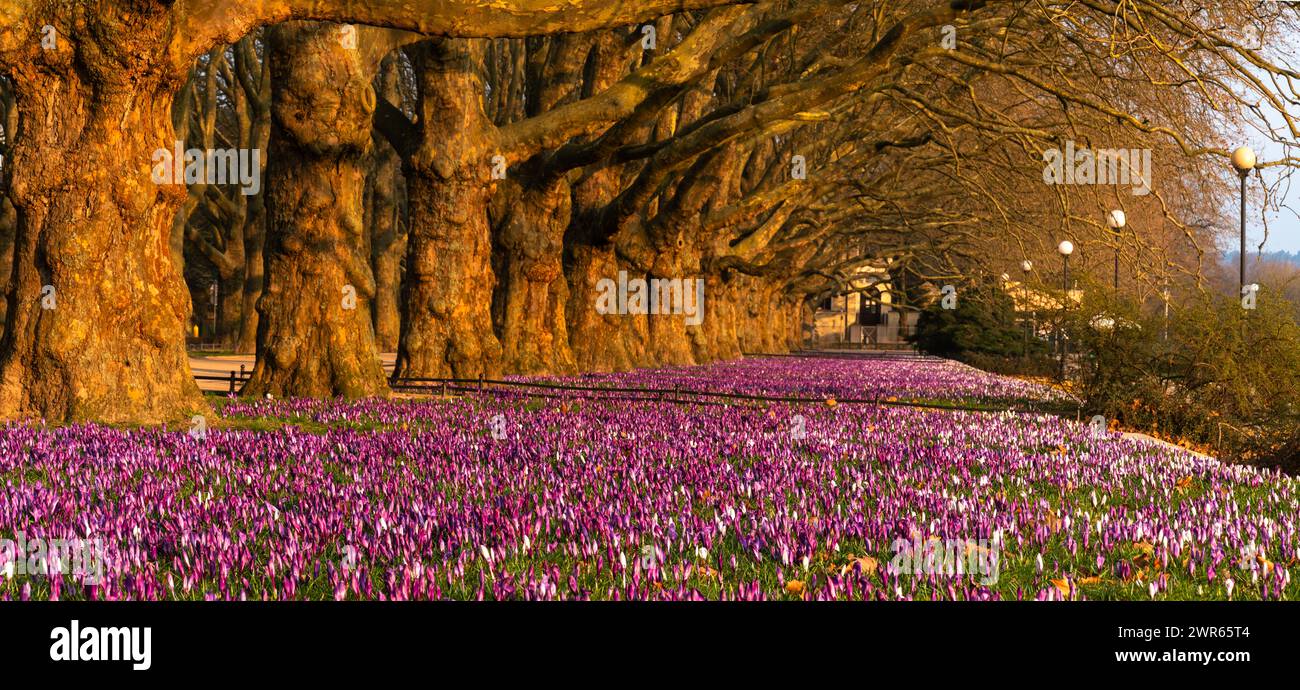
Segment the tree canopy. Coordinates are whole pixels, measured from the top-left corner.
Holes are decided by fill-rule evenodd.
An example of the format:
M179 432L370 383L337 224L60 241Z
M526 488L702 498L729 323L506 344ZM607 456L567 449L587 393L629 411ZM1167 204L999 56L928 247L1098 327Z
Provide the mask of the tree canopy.
M1062 238L1077 244L1076 271L1105 273L1118 252L1123 283L1143 300L1204 289L1236 187L1227 158L1241 141L1271 144L1249 185L1253 198L1272 204L1296 164L1295 9L1280 3L1131 0L894 0L864 3L841 0L540 0L431 2L315 0L102 0L84 3L0 0L0 95L4 184L13 267L0 365L0 413L10 417L158 421L203 408L186 363L185 336L210 284L218 284L218 333L231 349L259 354L249 394L371 396L388 391L375 352L396 349L398 376L423 377L564 373L699 362L797 348L812 298L849 288L865 266L910 309L938 285L1000 275L1031 259L1044 284ZM159 186L150 177L152 155L179 142L193 149L263 151L265 182L255 195L225 181ZM597 283L624 275L647 280L704 280L705 318L694 324L684 314L632 317L596 309ZM1117 232L1106 226L1105 213L1118 207L1130 220ZM41 306L51 288L58 307Z

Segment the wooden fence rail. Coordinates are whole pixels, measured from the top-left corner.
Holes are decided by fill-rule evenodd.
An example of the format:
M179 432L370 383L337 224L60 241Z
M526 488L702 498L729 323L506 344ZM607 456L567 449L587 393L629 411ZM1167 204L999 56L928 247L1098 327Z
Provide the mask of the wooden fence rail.
M462 393L522 393L541 398L569 398L562 393L595 393L581 397L626 401L650 401L681 404L727 405L729 400L764 403L773 402L800 404L827 404L827 397L750 394L735 392L653 387L599 386L536 381L478 378L397 377L388 379L393 390L421 390ZM1081 417L1081 406L1066 403L1022 406L1010 406L996 403L968 404L910 400L892 400L885 398L834 398L835 404L922 408L986 412L1012 412L1035 413L1039 412L1072 413L1077 417ZM228 381L230 395L236 394L240 385L252 378L242 367L239 372L232 371L226 376L196 375L195 380Z

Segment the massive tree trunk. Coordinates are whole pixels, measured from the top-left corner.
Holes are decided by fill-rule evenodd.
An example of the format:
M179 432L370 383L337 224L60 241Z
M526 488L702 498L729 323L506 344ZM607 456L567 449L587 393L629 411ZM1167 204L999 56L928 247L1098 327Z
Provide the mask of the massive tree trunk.
M601 209L617 194L618 184L617 168L604 168L573 187L571 222L564 239L564 258L563 267L569 294L565 317L572 352L579 371L611 372L631 368L633 359L628 347L631 343L616 338L618 315L602 315L596 310L597 286L601 279L618 277L613 244L594 246L588 243L588 234L597 224Z
M516 374L573 373L578 368L570 347L565 313L568 301L568 286L562 267L564 233L569 224L571 200L570 187L562 176L541 181L525 180L522 190L510 196L504 218L498 224L496 249L501 256L499 295L500 338L504 349L504 370Z
M695 364L693 340L697 339L707 313L707 284L702 291L697 288L701 275L701 252L696 243L700 225L697 218L690 216L698 209L659 211L661 203L656 201L642 214L651 220L629 219L619 236L618 249L635 268L638 277L644 277L648 283L647 294L660 293L658 308L647 303L650 313L644 317L648 329L647 356L656 366L687 366ZM665 281L676 289L677 294L671 302L665 301L663 282L657 290L654 281Z
M704 277L706 282L705 316L700 327L690 332L695 361L699 364L736 359L742 355L737 333L737 291L734 278L709 271Z
M223 350L233 350L237 343L238 333L242 319L243 300L242 291L245 281L242 270L242 262L237 271L228 277L222 275L219 281L220 293L217 330L219 347Z
M242 301L238 333L235 343L235 351L242 354L256 353L256 336L259 317L256 306L265 285L264 249L266 234L266 193L247 196L243 217L242 239L244 263L242 288L239 292ZM254 41L256 34L249 34L236 44L237 55L235 72L241 84L242 102L245 107L239 109L241 137L246 132L246 146L268 152L271 127L271 87L270 64L264 55L259 62ZM261 156L259 173L264 180L268 156Z
M603 314L597 309L598 285L602 279L617 280L619 271L636 270L616 259L613 245L601 247L578 244L570 248L570 258L566 270L570 293L566 314L572 348L579 370L603 372L618 371L654 365L655 361L649 351L649 332L646 316ZM629 279L636 277L636 273L629 273Z
M234 346L235 352L242 354L256 354L258 318L257 305L265 285L264 247L266 234L266 214L265 195L259 193L248 200L247 216L244 220L244 259L243 286L240 292L241 303L237 337ZM268 150L269 146L261 150Z
M737 333L739 345L742 352L763 354L773 352L770 339L771 323L775 306L771 300L775 290L769 281L753 276L738 276L739 282L737 289Z
M12 276L13 271L14 245L17 229L17 212L10 201L7 195L0 194L0 293L7 294ZM7 301L0 301L0 323L7 317ZM3 180L0 180L0 189L3 189Z
M444 39L421 43L410 50L416 66L421 98L420 122L423 140L407 165L409 217L407 272L403 288L403 316L396 375L414 377L462 377L493 376L500 372L501 346L493 330L490 309L495 280L491 265L491 242L487 203L494 187L491 176L495 144L485 133L493 130L483 108L484 83L479 72L483 42L476 40Z
M772 281L758 281L755 289L750 293L748 309L742 311L747 318L747 327L742 330L741 346L747 352L764 354L789 352L799 348L802 336L802 321L801 300L786 293L778 282Z
M3 139L0 143L0 296L8 293L13 271L14 244L17 231L17 211L8 197L13 141L17 131L17 108L6 80L0 80L0 130L3 134ZM7 302L0 299L0 324L6 316Z
M568 284L563 273L563 242L572 214L572 190L564 170L550 170L546 158L537 154L510 171L510 179L503 184L504 192L495 197L494 238L494 268L498 279L493 302L494 325L503 348L503 370L513 374L573 373L578 369L570 345L565 313L568 299ZM527 118L536 117L581 97L576 89L583 81L576 76L581 72L594 43L609 32L600 34L563 34L529 44L524 104Z
M687 366L696 364L692 344L692 334L699 330L708 315L702 309L707 306L707 285L702 292L696 288L699 277L699 253L686 238L684 230L670 233L660 247L647 277L651 280L675 281L681 288L681 313L670 313L666 310L678 311L676 304L660 305L661 313L648 315L650 342L657 364L661 366ZM695 301L693 309L700 310L692 317L685 312L691 308L687 295L692 293Z
M184 186L161 186L152 180L153 152L171 149L175 139L169 109L180 78L156 73L153 59L139 50L139 41L167 44L167 7L135 8L133 19L92 15L93 30L68 38L55 50L42 50L36 43L11 72L22 127L13 152L12 200L19 211L14 276L0 364L0 416L41 417L53 422L93 419L107 421L159 421L176 419L205 408L190 371L184 345L184 328L190 312L190 299L174 263L170 243L173 218L185 193ZM96 9L69 2L44 19L60 27L81 26Z
M783 296L785 323L785 329L783 347L783 352L789 352L797 350L801 347L803 321L802 314L802 301L798 296L787 293Z
M369 212L372 245L371 258L376 281L376 294L374 308L374 323L378 347L385 353L397 350L401 324L400 300L401 280L401 260L406 251L407 237L403 214L405 183L401 175L402 162L399 155L385 139L377 135L374 137L375 157L369 185L370 195ZM400 103L398 60L391 55L383 61L377 82L381 97L392 103Z
M374 305L374 324L377 346L383 353L397 350L401 325L400 295L402 279L401 262L406 249L407 239L398 199L400 162L394 157L382 156L376 167L371 188L371 239L372 243L371 256L376 285Z
M354 52L342 47L334 25L291 22L268 30L268 52L273 78L273 119L267 181L268 226L266 287L259 302L258 359L245 394L360 397L387 393L387 386L373 336L370 307L376 289L369 262L369 241L363 217L366 172L365 159L371 144L371 122L376 98Z

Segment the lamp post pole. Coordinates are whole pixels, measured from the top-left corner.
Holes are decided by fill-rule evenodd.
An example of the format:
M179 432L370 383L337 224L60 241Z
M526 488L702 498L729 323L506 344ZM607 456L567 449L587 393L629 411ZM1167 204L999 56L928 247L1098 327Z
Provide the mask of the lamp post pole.
M1027 290L1027 285L1033 265L1031 261L1027 259L1022 262L1021 266L1024 276L1021 287L1021 298L1026 304L1020 306L1028 307L1029 298ZM1027 319L1025 325L1025 334L1023 346L1023 353L1022 357L1027 360L1030 339L1030 335L1033 324L1032 319Z
M219 284L214 280L209 287L210 316L211 328L210 337L215 341L219 336L219 324L218 320L219 316L219 309L220 291Z
M1120 248L1119 244L1121 233L1126 224L1126 216L1123 211L1117 209L1108 213L1106 222L1114 235L1115 242L1114 255L1114 272L1113 287L1118 296L1120 275Z
M1242 146L1233 151L1231 158L1231 164L1237 172L1240 178L1240 226L1239 271L1239 298L1243 296L1246 284L1246 196L1247 178L1249 174L1255 167L1257 161L1255 153L1248 147Z
M1074 249L1073 243L1068 240L1063 240L1058 246L1058 251L1061 255L1063 260L1063 266L1062 283L1063 287L1062 304L1062 314L1061 323L1058 329L1058 337L1060 344L1059 381L1064 382L1066 378L1068 353L1069 355L1068 341L1066 337L1064 319L1068 312L1069 284L1068 260Z
M1163 322L1162 341L1168 341L1169 325L1169 304L1170 294L1168 277L1165 277L1162 293L1163 303L1163 312L1164 318Z
M1066 360L1068 357L1068 341L1066 340L1064 319L1068 311L1068 302L1069 294L1068 287L1069 283L1068 262L1069 254L1063 254L1063 289L1062 312L1062 321L1060 333L1061 348L1060 365L1060 380L1064 382L1066 374Z
M1246 190L1248 171L1242 171L1239 173L1240 179L1240 236L1239 259L1239 297L1240 297L1246 283Z

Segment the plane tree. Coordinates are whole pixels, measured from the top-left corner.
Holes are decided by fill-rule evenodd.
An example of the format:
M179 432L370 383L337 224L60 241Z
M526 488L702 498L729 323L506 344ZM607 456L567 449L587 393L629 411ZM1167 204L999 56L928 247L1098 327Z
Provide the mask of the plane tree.
M157 185L153 179L154 152L171 148L175 140L170 106L197 58L216 46L233 43L260 26L293 19L367 24L434 35L464 37L522 36L626 25L683 10L729 4L722 0L649 0L626 4L604 0L571 0L558 12L552 2L518 0L509 12L486 0L421 3L392 0L108 0L71 3L58 0L0 0L0 71L9 77L21 124L12 151L11 199L18 210L13 281L0 362L0 416L41 417L53 422L87 419L159 422L205 407L189 369L183 336L190 302L169 248L172 222L187 193L182 185Z

